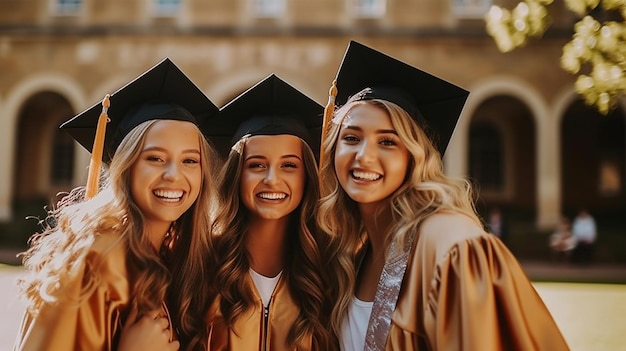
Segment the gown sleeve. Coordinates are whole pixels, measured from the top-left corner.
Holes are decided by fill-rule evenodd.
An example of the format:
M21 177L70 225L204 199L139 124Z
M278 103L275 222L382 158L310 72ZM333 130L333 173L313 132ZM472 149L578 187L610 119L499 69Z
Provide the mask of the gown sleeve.
M452 246L441 262L436 266L428 293L424 319L429 343L434 350L522 350L526 351L539 350L559 351L569 349L562 335L547 308L515 258L502 242L492 235L485 233L459 242Z
M114 241L98 237L85 258L85 263L73 274L65 276L59 281L63 294L55 303L45 303L36 314L25 312L14 346L15 351L35 350L40 351L89 350L112 350L115 346L115 337L118 330L120 311L128 304L128 283L123 246L119 240ZM97 270L97 280L87 278L93 270ZM89 284L96 284L90 290Z

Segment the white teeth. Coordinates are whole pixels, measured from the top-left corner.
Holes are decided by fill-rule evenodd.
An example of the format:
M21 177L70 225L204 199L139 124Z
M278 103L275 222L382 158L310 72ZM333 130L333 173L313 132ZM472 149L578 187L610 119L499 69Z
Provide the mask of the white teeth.
M355 178L371 181L378 180L382 176L378 174L373 172L353 171L352 174Z
M159 190L155 190L154 193L157 196L161 198L167 199L178 200L183 196L183 191L173 191Z
M267 193L263 192L265 193L259 193L257 196L264 199L272 200L276 200L283 199L287 197L287 194L283 193Z

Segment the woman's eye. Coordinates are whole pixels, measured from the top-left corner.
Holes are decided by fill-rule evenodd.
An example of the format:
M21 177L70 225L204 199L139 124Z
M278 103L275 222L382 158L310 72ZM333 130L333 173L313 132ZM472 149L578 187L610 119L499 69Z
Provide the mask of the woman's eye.
M253 162L248 164L248 168L253 168L251 169L258 168L264 168L264 164L259 162Z
M387 138L380 140L380 144L384 145L385 146L393 146L397 145L396 141L392 139L388 138Z
M153 162L163 162L163 159L161 157L153 155L150 155L146 157L147 160Z
M346 135L342 137L342 140L349 143L355 143L359 141L359 140L356 136L352 135Z
M297 168L297 164L292 162L285 162L283 165L283 167L288 168Z
M188 164L198 164L201 162L198 159L190 158L183 160L183 163Z

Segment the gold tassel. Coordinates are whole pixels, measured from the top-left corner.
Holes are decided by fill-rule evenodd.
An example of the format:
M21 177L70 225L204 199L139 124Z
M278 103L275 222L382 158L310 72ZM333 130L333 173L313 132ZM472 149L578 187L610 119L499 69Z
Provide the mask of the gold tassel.
M319 161L320 170L323 165L324 157L323 146L329 130L331 121L333 117L335 105L335 100L337 93L337 82L335 78L329 90L329 94L328 101L325 107L322 127L322 131L320 147L320 163Z
M102 102L102 111L99 117L92 150L85 195L85 199L90 199L98 193L99 187L100 170L101 166L103 153L106 129L106 124L110 121L107 114L110 103L110 95L107 93Z

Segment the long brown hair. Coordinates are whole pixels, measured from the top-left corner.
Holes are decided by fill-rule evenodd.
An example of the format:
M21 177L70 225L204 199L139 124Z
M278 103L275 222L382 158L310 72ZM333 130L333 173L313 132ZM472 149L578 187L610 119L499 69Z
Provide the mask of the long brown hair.
M300 310L299 316L290 328L287 338L288 347L300 350L308 349L308 345L300 344L309 335L313 338L314 350L331 350L335 348L336 341L326 326L331 304L324 288L326 276L322 262L322 252L325 248L328 240L324 238L315 223L315 210L319 196L316 161L310 147L302 141L302 149L306 174L306 184L302 201L296 210L290 216L290 233L298 233L288 237L290 249L284 274L289 289ZM245 245L249 212L240 201L240 186L243 163L243 154L247 139L243 138L233 147L219 176L223 207L215 221L216 251L219 255L214 285L218 287L221 300L220 308L228 325L232 328L236 320L253 305L253 293L245 278L249 273L250 264Z

